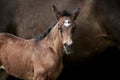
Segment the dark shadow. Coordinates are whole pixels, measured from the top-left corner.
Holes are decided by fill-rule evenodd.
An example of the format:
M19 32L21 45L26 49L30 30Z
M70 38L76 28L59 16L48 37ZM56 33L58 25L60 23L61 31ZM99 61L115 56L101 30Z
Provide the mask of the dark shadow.
M80 80L84 78L85 79L98 77L98 79L100 78L104 78L104 77L108 78L115 77L114 75L119 78L119 74L118 76L115 74L118 74L120 70L119 67L120 69L120 51L117 47L113 46L114 47L110 47L106 49L106 50L101 53L98 53L94 56L78 64L70 65L65 65L65 66L62 73L61 74L58 79L59 80Z

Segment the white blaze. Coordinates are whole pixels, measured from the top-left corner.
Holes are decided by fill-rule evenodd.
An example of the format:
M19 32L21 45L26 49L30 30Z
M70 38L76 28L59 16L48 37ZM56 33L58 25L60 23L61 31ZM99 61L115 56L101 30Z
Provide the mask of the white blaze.
M71 24L70 20L65 20L64 22L64 26L67 27L69 27Z

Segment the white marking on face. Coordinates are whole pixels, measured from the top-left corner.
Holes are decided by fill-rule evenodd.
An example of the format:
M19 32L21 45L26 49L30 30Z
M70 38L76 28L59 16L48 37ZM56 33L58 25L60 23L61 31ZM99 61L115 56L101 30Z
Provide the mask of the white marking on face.
M5 69L4 66L0 66L0 69Z
M64 25L65 27L69 27L71 24L70 20L64 20Z

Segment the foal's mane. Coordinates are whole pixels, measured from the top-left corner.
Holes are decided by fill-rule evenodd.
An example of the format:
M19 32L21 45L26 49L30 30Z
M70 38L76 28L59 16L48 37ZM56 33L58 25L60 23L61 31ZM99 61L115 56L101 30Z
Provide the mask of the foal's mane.
M43 33L36 37L35 36L35 41L38 42L38 41L43 39L48 35L52 28L56 25L57 21L56 21L54 25L50 27L44 32ZM63 11L62 12L61 16L67 16L71 17L73 15L71 13L65 10Z
M43 39L48 35L51 30L55 25L56 25L57 21L54 25L49 27L48 29L38 36L35 37L35 41L38 42L38 41Z

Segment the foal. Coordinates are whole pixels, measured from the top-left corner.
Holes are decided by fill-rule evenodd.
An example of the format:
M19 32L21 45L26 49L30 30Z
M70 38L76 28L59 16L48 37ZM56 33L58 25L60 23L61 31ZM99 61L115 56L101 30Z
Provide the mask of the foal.
M72 37L74 32L75 26L75 21L79 13L79 8L74 11L75 12L71 14L65 11L63 13L59 12L55 6L52 7L52 8L55 15L58 21L54 26L50 28L42 35L36 38L27 40L20 38L8 33L0 33L0 66L9 74L21 79L28 80L54 80L58 77L61 72L63 67L62 60L63 55L63 51L65 51L66 54L70 54L72 50L72 44L73 46Z

